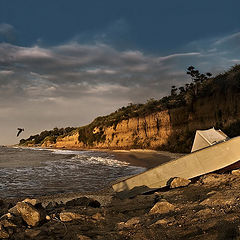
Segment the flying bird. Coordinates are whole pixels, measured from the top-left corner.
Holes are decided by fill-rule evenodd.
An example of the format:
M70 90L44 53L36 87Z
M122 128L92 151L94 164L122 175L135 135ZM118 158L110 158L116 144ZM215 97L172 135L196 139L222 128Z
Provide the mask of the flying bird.
M24 131L24 129L22 128L17 128L18 131L17 136L17 138L20 134L20 133Z

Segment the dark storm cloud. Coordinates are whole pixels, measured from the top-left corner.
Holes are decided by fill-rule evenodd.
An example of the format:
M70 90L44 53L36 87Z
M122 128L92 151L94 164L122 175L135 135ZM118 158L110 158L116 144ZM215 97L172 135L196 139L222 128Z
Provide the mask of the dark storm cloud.
M38 46L28 47L21 47L9 44L0 44L0 51L1 55L0 60L2 66L0 70L0 83L3 93L11 85L11 94L7 94L24 98L35 99L52 99L60 97L77 98L93 94L101 96L103 93L105 97L110 96L115 92L120 92L126 97L132 99L132 91L135 90L136 101L142 99L142 88L148 89L149 96L144 96L144 99L151 97L151 88L153 93L158 91L158 95L166 94L166 88L171 80L172 76L168 72L175 63L175 59L185 59L198 56L200 54L195 52L175 54L162 57L150 55L146 55L139 51L119 51L110 46L104 44L90 45L82 45L76 42L72 42L67 44L48 48L43 48ZM5 96L5 102L8 98Z
M159 98L164 95L169 93L170 85L175 85L179 86L185 83L189 80L185 74L186 69L189 65L193 65L206 72L211 71L216 72L215 66L222 68L237 62L239 32L234 34L217 39L212 39L193 42L184 50L164 56L145 54L144 52L136 50L127 50L123 51L106 44L81 44L75 41L53 47L44 48L37 45L30 47L22 47L5 43L0 44L0 87L1 85L0 94L1 104L8 101L12 98L25 99L44 102L45 101L56 101L61 98L80 99L89 96L98 96L107 99L115 97L119 97L119 99L128 99L134 102L143 102L147 99L153 97ZM231 43L232 51L227 47Z

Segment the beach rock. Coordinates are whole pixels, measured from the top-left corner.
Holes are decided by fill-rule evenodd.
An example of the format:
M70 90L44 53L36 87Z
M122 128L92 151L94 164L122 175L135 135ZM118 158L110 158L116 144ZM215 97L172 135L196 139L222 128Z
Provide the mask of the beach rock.
M26 237L34 239L35 238L41 233L41 230L27 229L25 231L25 235Z
M168 221L164 219L161 219L157 221L153 224L152 223L153 227L155 225L165 225L169 222Z
M19 213L23 219L28 225L33 226L37 226L40 222L42 220L45 218L45 215L43 211L37 209L29 203L22 202L18 202L16 206Z
M175 188L187 186L192 182L190 180L178 177L174 178L170 183L170 188L173 188L171 189Z
M0 225L1 223L5 226L3 227L13 227L22 225L23 221L21 216L18 212L18 215L14 215L10 213L8 213L1 216L0 221Z
M68 222L74 220L84 220L87 218L85 217L87 216L76 213L70 212L61 212L59 216L60 216L60 220L63 222Z
M125 224L125 227L131 227L136 225L140 223L140 217L134 217L130 219L126 222L125 222L124 226Z
M149 213L152 214L164 214L175 210L175 206L172 204L166 201L159 201L161 202L157 202L151 209Z
M209 196L213 195L217 193L216 191L211 191L207 193L207 196Z
M0 224L0 238L2 239L6 239L10 237L9 233L5 230L3 226Z
M101 213L97 213L93 215L92 218L92 219L100 221L98 220L104 220L105 219L102 215Z
M77 234L77 239L82 240L90 240L92 239L84 235Z
M13 215L11 213L7 213L3 215L0 217L0 219L9 219L13 218Z
M227 196L224 195L220 193L217 193L215 194L201 202L200 205L214 206L218 206L233 205L235 202L236 201L235 198Z
M120 222L118 223L117 224L117 228L118 230L122 230L125 226L125 222Z
M33 199L27 198L21 202L29 203L34 206L39 203L37 199Z
M232 170L232 172L231 172L233 175L240 176L240 169L235 169L237 170Z
M16 205L12 207L13 208L8 209L8 212L15 215L19 215L19 213L17 209Z
M212 210L208 208L204 209L203 209L197 212L196 213L197 216L202 217L206 217L211 215L212 214L213 214Z
M125 222L121 222L117 223L117 226L118 230L121 230L125 228L129 228L134 227L140 223L140 217L134 217Z
M0 225L3 225L5 228L10 227L17 227L17 225L12 222L13 221L6 219L4 219L0 221Z

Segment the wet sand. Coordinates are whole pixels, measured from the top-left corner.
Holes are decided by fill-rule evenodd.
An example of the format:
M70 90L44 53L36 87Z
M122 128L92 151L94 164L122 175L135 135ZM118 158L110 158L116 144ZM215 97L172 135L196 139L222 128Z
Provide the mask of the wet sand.
M143 167L147 169L153 168L168 161L176 159L184 155L184 154L177 153L173 153L162 151L146 150L142 150L135 149L131 150L115 150L111 153L115 156L117 160L122 161L128 162L131 165L136 166Z

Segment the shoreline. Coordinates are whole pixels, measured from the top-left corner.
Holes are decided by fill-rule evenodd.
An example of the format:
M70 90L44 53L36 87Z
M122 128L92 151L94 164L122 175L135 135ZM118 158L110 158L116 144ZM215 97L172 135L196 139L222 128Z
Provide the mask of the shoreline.
M55 148L45 148L37 146L33 147L28 147L16 145L12 146L7 146L11 148L35 149L39 149L52 151L56 150L71 151L91 151L104 152L112 154L117 161L127 162L130 166L134 166L144 168L146 171L159 165L175 159L182 156L184 154L179 154L162 151L151 150L147 149L138 149L122 150L100 149L89 149ZM41 199L44 201L48 201L49 198L51 201L60 202L65 202L81 196L94 196L98 198L97 196L104 196L108 198L115 194L111 186L114 183L121 180L121 178L118 178L111 183L109 185L94 191L79 191L56 193L45 193L40 196L37 196L34 198ZM1 199L11 200L11 201L23 199L24 197L5 197Z
M183 155L174 153L160 151L144 149L117 150L105 149L68 149L64 148L60 149L61 148L44 148L37 146L33 147L29 147L13 145L12 148L34 149L39 149L50 151L58 150L69 151L93 151L110 153L117 161L126 162L131 166L134 166L144 168L144 172L159 165L175 159L179 157ZM58 202L67 199L68 201L78 196L89 195L93 196L103 195L107 195L108 197L114 193L112 188L112 184L118 181L122 180L122 177L116 179L108 185L104 187L94 191L77 191L57 193L52 193L44 192L40 197L40 195L35 198L46 199L58 199ZM23 199L25 197L4 197L4 199L15 200Z
M134 166L146 168L146 170L153 168L159 165L164 163L178 158L185 155L186 154L180 153L173 153L166 151L160 151L148 149L126 149L128 150L120 149L98 149L94 148L90 149L74 148L51 148L36 146L28 147L24 146L15 145L10 147L16 147L28 149L34 149L53 150L80 151L89 151L104 152L113 154L117 160L128 163L132 166Z

